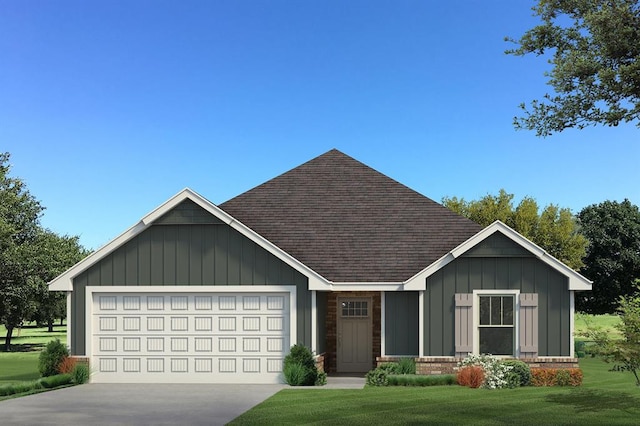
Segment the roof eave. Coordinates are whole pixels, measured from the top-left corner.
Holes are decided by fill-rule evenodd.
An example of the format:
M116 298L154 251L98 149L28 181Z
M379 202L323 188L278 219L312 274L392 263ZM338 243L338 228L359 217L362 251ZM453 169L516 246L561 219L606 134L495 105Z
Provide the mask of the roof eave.
M192 201L278 258L307 277L309 281L309 289L329 290L331 286L329 281L245 225L235 219L230 215L191 189L185 188L158 207L143 217L140 221L104 246L94 252L54 279L49 284L49 291L73 291L73 279L111 253L131 239L145 230L155 221L184 201L188 199Z
M500 232L530 252L537 258L545 263L568 278L568 289L571 291L588 291L592 289L592 281L588 279L563 263L548 253L543 249L517 232L500 221L496 221L479 232L406 281L404 285L405 290L426 290L426 278L427 278L451 262L488 237L496 232Z

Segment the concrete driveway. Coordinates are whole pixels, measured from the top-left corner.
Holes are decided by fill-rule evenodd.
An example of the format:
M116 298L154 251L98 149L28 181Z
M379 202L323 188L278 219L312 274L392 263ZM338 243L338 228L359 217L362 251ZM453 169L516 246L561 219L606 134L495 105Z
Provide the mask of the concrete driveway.
M5 425L200 425L223 425L271 396L287 386L283 385L262 385L134 384L87 384L0 402L0 424Z

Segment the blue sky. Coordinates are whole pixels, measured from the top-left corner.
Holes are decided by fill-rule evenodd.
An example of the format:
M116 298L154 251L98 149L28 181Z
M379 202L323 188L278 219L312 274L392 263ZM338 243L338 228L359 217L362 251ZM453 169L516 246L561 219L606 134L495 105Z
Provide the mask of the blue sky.
M451 196L475 199L503 188L520 198L529 194L542 206L551 202L578 212L582 207L609 199L640 203L640 131L633 125L565 132L542 140L531 132L515 131L511 122L519 103L540 97L548 90L543 74L548 68L543 58L506 56L504 36L517 37L536 23L530 9L534 2L506 0L462 1L257 1L138 1L26 1L8 0L0 8L0 151L11 152L12 174L25 180L31 192L46 208L41 224L59 233L81 236L81 243L90 248L99 248L184 187L190 187L217 205L334 147L433 199Z

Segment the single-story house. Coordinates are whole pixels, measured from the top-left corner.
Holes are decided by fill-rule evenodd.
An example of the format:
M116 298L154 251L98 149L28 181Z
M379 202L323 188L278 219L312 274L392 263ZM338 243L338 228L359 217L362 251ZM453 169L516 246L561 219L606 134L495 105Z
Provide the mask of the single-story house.
M89 359L95 382L266 383L281 381L282 361L292 344L301 343L312 349L327 372L366 372L381 362L399 357L415 357L420 374L451 371L457 361L469 354L486 353L523 359L535 366L575 366L573 335L575 291L591 290L591 282L500 221L484 228L339 151L332 150L217 206L191 190L185 189L142 218L138 223L52 281L49 290L67 293L68 341L72 355Z

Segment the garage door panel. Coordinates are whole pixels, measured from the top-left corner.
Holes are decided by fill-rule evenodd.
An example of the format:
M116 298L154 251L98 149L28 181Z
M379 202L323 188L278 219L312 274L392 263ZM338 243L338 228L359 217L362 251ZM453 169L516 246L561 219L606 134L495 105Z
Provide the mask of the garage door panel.
M280 382L283 358L290 345L289 293L244 293L134 294L115 294L93 293L92 362L95 372L93 382L121 382L232 383L271 383Z

